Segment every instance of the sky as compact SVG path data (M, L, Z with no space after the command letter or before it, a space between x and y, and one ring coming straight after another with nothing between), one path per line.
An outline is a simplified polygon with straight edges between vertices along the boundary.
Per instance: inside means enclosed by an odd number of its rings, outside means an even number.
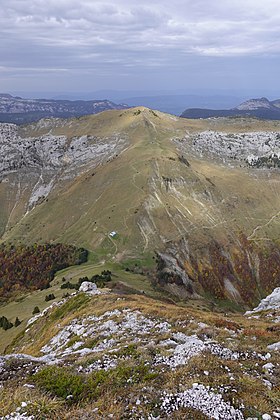
M279 76L280 60L280 0L148 0L102 0L0 0L0 92L43 92L51 94L62 92L72 93L111 90L143 93L168 92L180 93L225 92L238 95L246 93L274 97L280 96Z

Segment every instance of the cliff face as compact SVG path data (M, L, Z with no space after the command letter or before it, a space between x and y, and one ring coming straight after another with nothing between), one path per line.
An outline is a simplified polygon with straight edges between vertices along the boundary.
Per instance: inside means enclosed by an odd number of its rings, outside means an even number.
M280 270L279 269L280 247L278 243L260 243L248 240L247 236L239 234L239 235L229 237L227 242L218 242L214 238L203 246L198 247L180 242L168 247L165 252L158 254L156 283L163 289L180 297L191 298L198 298L198 296L212 296L218 301L232 302L233 306L251 308L275 288L279 285Z

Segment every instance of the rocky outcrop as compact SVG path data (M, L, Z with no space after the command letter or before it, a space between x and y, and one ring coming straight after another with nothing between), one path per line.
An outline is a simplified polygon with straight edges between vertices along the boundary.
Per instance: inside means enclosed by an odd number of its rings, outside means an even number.
M262 167L273 168L280 168L280 134L277 132L264 132L228 133L212 131L204 131L191 136L187 135L185 140L189 143L190 140L192 149L199 153L200 155L205 156L209 155L221 159L228 159L242 162L249 166L258 168Z
M17 199L19 199L24 189L25 195L28 190L29 194L28 204L26 210L33 208L36 204L46 198L50 193L61 181L73 178L87 170L91 165L96 166L106 162L125 148L127 144L127 140L125 136L117 133L106 139L91 135L74 136L69 138L65 135L52 135L52 129L56 121L48 120L42 120L38 127L46 127L47 134L29 137L27 133L23 130L21 135L17 126L13 124L0 123L0 181L9 182L8 176L13 175L17 176L19 180L18 185L23 187L18 188Z
M261 300L261 301L258 306L251 311L247 311L246 314L251 314L263 311L278 309L280 308L280 287L276 287L273 292L265 298Z

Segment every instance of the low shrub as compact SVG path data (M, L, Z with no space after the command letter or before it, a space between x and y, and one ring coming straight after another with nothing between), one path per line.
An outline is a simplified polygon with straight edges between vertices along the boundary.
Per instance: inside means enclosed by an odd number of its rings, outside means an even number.
M45 300L46 302L51 300L55 299L55 295L52 293L48 295L46 295Z
M15 324L14 323L15 327L16 327L20 325L21 323L21 322L18 317L16 317Z
M32 312L33 315L40 313L40 310L38 306L35 306Z
M84 396L87 386L82 376L71 372L71 371L66 368L55 366L49 366L42 369L33 376L33 379L37 385L54 396L69 400L69 402L77 402Z
M0 327L4 329L5 330L7 330L13 327L13 323L11 323L5 316L1 316L3 317L0 317Z
M52 396L62 398L70 403L77 403L83 401L91 401L95 400L108 391L115 391L140 383L152 380L159 376L158 374L150 371L150 367L143 363L129 366L123 363L116 368L108 371L102 370L95 371L88 375L83 375L64 367L52 366L45 367L38 372L32 377L34 382L43 390Z

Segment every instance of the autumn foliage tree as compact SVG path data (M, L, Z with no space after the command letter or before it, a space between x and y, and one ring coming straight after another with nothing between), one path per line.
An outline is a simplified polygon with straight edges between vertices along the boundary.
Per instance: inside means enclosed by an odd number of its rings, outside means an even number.
M50 283L53 279L56 272L69 266L84 263L87 259L87 251L82 248L78 249L71 245L57 244L35 244L31 246L0 244L0 299L4 300L21 292L48 288Z

